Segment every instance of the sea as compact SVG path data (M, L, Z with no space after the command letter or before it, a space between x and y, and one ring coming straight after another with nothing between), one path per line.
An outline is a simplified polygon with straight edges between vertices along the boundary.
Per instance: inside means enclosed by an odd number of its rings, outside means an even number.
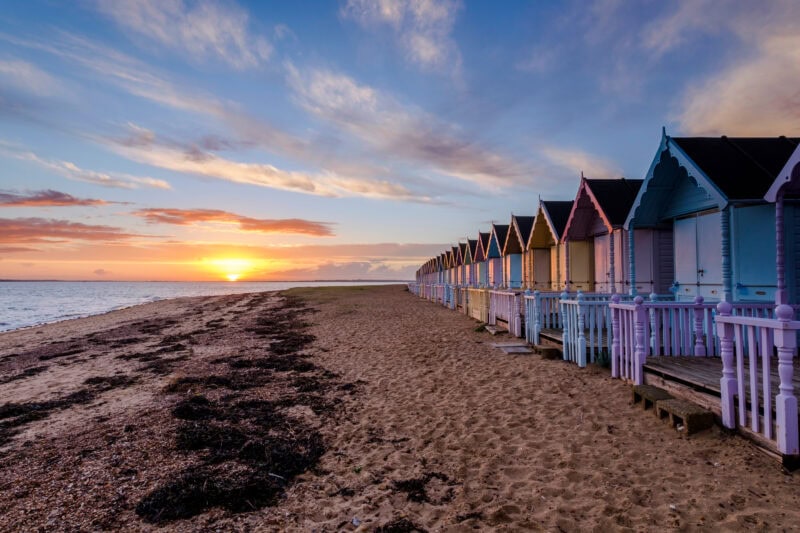
M42 324L94 315L145 303L186 296L207 296L283 290L295 287L373 285L404 283L400 281L376 281L261 282L253 281L219 282L132 282L110 281L0 281L0 332Z

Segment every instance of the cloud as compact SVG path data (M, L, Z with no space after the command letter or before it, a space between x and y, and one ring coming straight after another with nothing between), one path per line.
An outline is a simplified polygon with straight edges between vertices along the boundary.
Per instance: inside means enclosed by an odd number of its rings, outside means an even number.
M118 202L109 202L97 199L92 199L78 198L62 192L49 189L47 190L37 191L24 194L14 191L0 191L0 207L43 207L66 206L99 206Z
M283 170L268 164L239 162L223 158L208 152L196 151L189 152L168 142L162 144L152 133L137 127L134 141L128 138L107 140L114 151L132 160L169 170L244 184L266 187L308 194L333 197L352 196L422 202L432 201L429 197L417 194L401 185L384 180L342 176L333 172L312 173Z
M437 172L488 187L513 184L530 180L532 169L498 154L483 146L455 125L447 123L413 106L404 106L389 96L371 87L360 84L348 76L325 70L313 69L303 73L289 63L287 70L289 83L299 104L312 114L331 123L377 149L384 155L428 166Z
M43 96L50 96L58 93L63 89L60 83L49 74L32 64L21 60L0 60L0 80L21 90Z
M32 248L24 247L4 246L0 246L0 253L13 253L32 252L36 252L39 250Z
M86 241L119 241L138 236L124 232L121 228L102 225L90 225L63 220L38 218L24 218L6 219L0 218L0 243L4 244L27 243L54 243L67 242L75 240Z
M334 236L330 223L313 221L301 219L256 219L220 210L202 209L183 209L149 208L133 211L134 215L142 217L149 223L153 224L160 223L186 226L209 222L235 226L242 231L265 233L300 234L315 236Z
M239 70L257 67L269 59L274 48L264 37L251 32L248 12L233 3L224 4L208 0L196 2L185 2L181 0L136 0L121 2L114 0L96 0L98 9L121 27L186 55L195 61L201 62L209 58L218 59Z
M621 176L621 169L613 162L609 160L595 156L581 150L560 148L553 146L544 146L539 151L544 157L553 164L557 166L570 171L576 176L583 172L589 177L596 178L613 178Z
M461 2L452 0L348 0L341 10L342 17L354 20L362 27L375 31L383 31L387 28L393 31L398 43L403 50L407 60L419 66L423 69L448 72L459 75L462 60L459 49L451 36L456 17L461 8Z
M419 265L395 265L379 260L368 260L366 261L340 262L330 261L314 266L269 272L264 272L255 276L268 280L296 280L300 281L329 280L410 280L414 278L415 272Z
M111 188L136 189L144 187L165 190L171 189L171 185L166 181L149 177L134 176L126 173L107 173L84 169L69 161L57 160L48 160L40 157L32 152L28 152L15 149L7 143L0 141L0 155L34 163L57 173L71 180L89 183Z
M106 276L113 273L109 271L101 268L100 268L93 271L93 273L97 276Z

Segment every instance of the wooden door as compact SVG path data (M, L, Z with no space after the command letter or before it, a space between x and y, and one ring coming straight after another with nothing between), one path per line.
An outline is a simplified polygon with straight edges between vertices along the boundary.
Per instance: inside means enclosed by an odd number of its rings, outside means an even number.
M551 248L549 249L535 249L531 251L533 259L533 275L534 287L541 290L549 290L551 285L551 251L556 248Z
M698 294L702 296L707 300L721 300L723 291L722 282L721 213L719 212L697 216L697 272Z
M570 291L574 291L579 289L585 292L593 290L594 257L592 241L569 241L570 265Z
M609 246L610 239L608 234L604 235L594 236L594 291L602 293L610 292L609 281L610 268L609 255Z
M697 294L698 289L697 282L697 217L674 220L674 234L675 280L679 286L675 297L680 300L693 299Z

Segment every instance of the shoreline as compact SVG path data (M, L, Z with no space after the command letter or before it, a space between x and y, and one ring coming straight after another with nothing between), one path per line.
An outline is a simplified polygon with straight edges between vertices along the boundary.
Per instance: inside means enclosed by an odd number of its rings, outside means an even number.
M578 530L791 529L800 523L798 480L744 441L716 428L687 438L630 403L630 390L598 367L580 369L568 363L503 352L491 346L498 338L476 330L474 320L412 296L402 286L300 288L284 292L176 299L0 335L0 375L15 379L0 382L0 429L17 431L0 449L0 529L76 529L119 528L149 532L165 525L172 530L239 529L303 531L372 531L390 525L442 531L546 529ZM159 489L181 496L212 487L213 504L181 517L160 507ZM247 450L270 449L294 435L301 439L288 447L301 467L275 471ZM45 416L8 429L8 404L36 405ZM234 491L267 486L278 492L257 492L253 498L219 498ZM270 473L287 478L274 486ZM236 507L244 499L253 507Z

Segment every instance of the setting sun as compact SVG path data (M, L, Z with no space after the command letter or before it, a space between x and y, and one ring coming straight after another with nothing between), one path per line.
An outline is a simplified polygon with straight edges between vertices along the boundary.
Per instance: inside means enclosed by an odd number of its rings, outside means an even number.
M211 268L225 277L228 281L233 282L237 281L243 277L247 273L252 271L255 265L253 260L242 258L222 258L209 261Z

